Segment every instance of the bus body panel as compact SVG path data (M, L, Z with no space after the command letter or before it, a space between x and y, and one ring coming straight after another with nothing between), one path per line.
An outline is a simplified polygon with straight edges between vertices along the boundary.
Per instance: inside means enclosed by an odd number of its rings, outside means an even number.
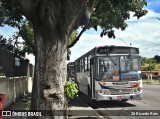
M94 98L98 101L107 100L117 100L134 99L142 99L142 80L137 80L139 81L134 81L118 82L115 83L121 83L120 85L114 84L114 82L102 82L97 81L95 82L96 86L94 87L96 87L95 92L96 98ZM132 87L133 85L138 83L138 82L140 83L139 90L141 91L135 91L139 87ZM103 83L103 87L101 86L102 84Z
M88 52L79 58L75 61L75 80L79 87L79 91L80 91L89 96L97 101L108 100L119 100L138 99L142 99L142 81L140 68L141 66L141 59L139 55L139 51L138 48L121 46L105 46L103 47L97 47Z
M109 100L123 100L121 101L131 99L132 100L136 99L140 99L141 101L142 97L142 93L141 92L137 94L125 94L121 95L123 94L117 95L106 95L96 94L96 101L100 101Z
M78 84L79 88L79 91L84 93L84 94L88 95L88 86L90 86L90 78L88 74L90 73L88 72L84 72L80 73L77 73L76 76L76 80Z

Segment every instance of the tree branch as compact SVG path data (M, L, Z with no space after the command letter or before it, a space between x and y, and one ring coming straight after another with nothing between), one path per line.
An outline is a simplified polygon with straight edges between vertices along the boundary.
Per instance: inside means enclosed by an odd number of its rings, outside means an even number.
M87 21L87 25L86 23L82 30L79 34L75 40L73 40L73 42L67 46L67 50L68 49L74 46L80 38L81 36L86 30L88 26L89 21L88 23ZM98 3L100 1L98 0L94 0L92 6L90 7L88 7L88 12L89 10L90 14L88 17L89 17L88 21L89 20Z
M33 0L12 0L14 7L22 14L29 19L31 19L33 16L34 10L35 8L35 4L39 3L36 1L40 1L38 0L35 1L37 2L33 2Z
M100 0L94 0L92 6L91 7L94 12L94 8L95 9L97 5Z
M35 49L35 45L30 41L32 40L29 40L26 34L22 34L24 35L21 34L21 36L22 38L26 43L27 44L34 50ZM25 35L26 35L26 36L25 37Z
M35 49L35 45L27 38L23 38L23 41L24 39L26 43L34 50Z
M75 40L73 40L73 42L69 45L67 46L67 50L68 49L74 46L80 38L82 34L86 31L87 27L83 27L83 28Z

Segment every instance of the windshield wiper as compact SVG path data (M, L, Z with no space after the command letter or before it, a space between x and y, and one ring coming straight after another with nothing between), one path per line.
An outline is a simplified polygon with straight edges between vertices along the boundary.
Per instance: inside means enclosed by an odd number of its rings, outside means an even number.
M129 73L131 71L120 71L120 73Z

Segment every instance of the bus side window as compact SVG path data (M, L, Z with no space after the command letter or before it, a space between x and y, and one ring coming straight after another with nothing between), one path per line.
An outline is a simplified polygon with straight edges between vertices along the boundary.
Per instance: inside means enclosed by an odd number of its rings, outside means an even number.
M94 65L94 61L93 57L90 61L90 64L93 65Z
M88 67L86 66L88 66L87 57L85 57L85 71L88 71Z
M77 72L80 72L80 61L78 61L77 64Z
M90 63L91 55L89 55L88 58L88 70L90 70Z

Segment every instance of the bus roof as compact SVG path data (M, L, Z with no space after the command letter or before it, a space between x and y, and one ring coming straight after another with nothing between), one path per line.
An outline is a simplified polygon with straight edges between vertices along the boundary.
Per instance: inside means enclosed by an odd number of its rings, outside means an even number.
M95 47L86 53L75 60L75 61L82 58L83 57L90 55L101 54L99 55L106 54L139 54L139 48L128 46L122 46L108 45L104 45L106 46L101 46Z

